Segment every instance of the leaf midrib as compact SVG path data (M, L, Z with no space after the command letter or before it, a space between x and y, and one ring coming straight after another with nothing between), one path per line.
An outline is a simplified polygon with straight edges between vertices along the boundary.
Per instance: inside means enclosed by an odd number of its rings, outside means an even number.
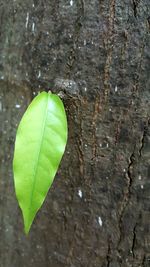
M34 165L33 183L31 195L29 208L28 211L28 224L29 222L29 218L32 205L33 197L34 192L36 184L36 177L38 166L39 159L40 157L41 151L43 140L44 132L45 134L46 123L48 111L48 106L49 96L47 96L47 103L46 105L44 117L45 117L42 128L42 132L41 137L39 144L40 144L39 147L39 149L37 155L37 159Z

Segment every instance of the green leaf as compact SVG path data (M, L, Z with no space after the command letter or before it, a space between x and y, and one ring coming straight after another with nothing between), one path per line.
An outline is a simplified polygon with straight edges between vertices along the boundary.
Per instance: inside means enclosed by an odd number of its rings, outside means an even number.
M23 116L18 128L16 138L13 165L15 189L18 201L23 214L24 221L25 233L29 232L32 223L37 212L43 203L47 193L52 183L62 157L64 152L67 140L67 120L63 104L61 100L57 95L50 93L43 92L36 97L35 97Z

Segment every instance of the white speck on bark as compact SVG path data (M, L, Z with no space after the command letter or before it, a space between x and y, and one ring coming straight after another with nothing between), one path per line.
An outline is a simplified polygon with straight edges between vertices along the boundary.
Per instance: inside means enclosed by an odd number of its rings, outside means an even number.
M82 198L83 195L81 189L79 189L78 192L79 197Z
M141 176L140 174L138 178L140 181L142 177Z
M16 104L15 107L19 109L21 106L20 104Z
M41 76L41 71L39 69L38 78L42 77Z
M101 217L99 215L98 220L98 222L101 227L102 227L103 223Z
M26 21L25 27L27 28L28 27L29 19L29 12L27 12Z
M73 0L70 0L70 6L73 6Z
M33 21L32 28L32 32L36 31L35 30L35 23Z

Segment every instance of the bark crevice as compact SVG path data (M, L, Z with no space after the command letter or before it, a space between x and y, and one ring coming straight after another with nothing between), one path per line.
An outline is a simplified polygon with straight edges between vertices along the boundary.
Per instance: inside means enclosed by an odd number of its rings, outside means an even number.
M78 47L78 42L81 30L83 25L84 13L84 1L82 0L78 0L77 3L77 8L78 12L77 13L78 15L76 20L74 24L74 30L73 39L73 43L72 47L69 52L68 60L66 66L66 78L70 78L70 74L72 70L74 63L76 59L76 55Z
M110 69L112 58L113 47L114 37L113 31L114 31L115 12L115 11L116 0L112 0L110 1L109 14L109 27L106 42L107 55L104 70L104 96L106 101L109 94L110 86L109 82L110 78Z
M106 265L107 263L106 267L110 267L111 259L110 257L111 251L110 243L108 243L108 251L106 257L107 261Z
M135 257L135 253L134 253L136 241L136 233L137 223L136 223L133 229L133 238L131 250L132 251L133 259Z
M134 149L129 159L129 162L126 174L125 174L127 182L127 186L125 191L124 194L122 203L120 209L119 222L120 236L118 244L118 252L119 250L122 239L122 225L123 219L125 212L130 200L131 196L131 189L133 181L132 174L132 168L135 161L135 146Z
M146 139L148 133L148 129L150 124L150 120L148 120L145 124L142 136L141 141L141 145L139 151L139 156L142 157L142 151L144 147L145 143L145 139Z

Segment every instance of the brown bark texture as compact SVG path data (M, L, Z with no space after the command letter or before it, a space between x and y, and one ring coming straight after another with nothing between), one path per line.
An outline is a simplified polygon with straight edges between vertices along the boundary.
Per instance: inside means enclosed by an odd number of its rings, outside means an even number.
M150 34L150 0L28 0L0 0L0 267L136 267L150 267L150 261L150 125L149 114L150 86ZM51 90L56 93L61 92L67 113L69 126L69 138L66 151L55 179L44 204L36 217L29 236L24 236L22 217L15 196L12 169L12 163L14 144L17 126L27 106L38 92L44 90Z

